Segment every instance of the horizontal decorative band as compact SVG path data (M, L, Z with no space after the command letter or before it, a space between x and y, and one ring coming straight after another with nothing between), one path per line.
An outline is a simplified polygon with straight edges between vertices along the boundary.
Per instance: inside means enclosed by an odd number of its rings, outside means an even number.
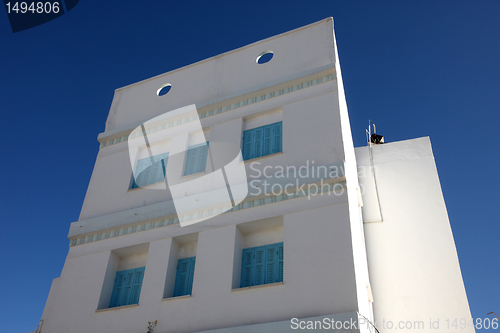
M260 95L211 110L199 114L199 119L204 118L221 113L238 108L255 103L266 100L283 95L309 87L326 82L336 79L336 74L331 74L319 78L274 91L270 93ZM145 133L148 134L167 128L173 127L196 119L188 118L178 120L159 125L155 127L149 128ZM129 136L127 135L100 143L100 148L108 146L128 140ZM137 135L142 134L143 133L138 133Z
M331 191L329 185L326 191L324 187L320 186L313 192L311 191L310 187L298 189L289 194L267 195L265 197L251 198L242 202L226 212L227 213L270 204L306 196L312 196L335 191L346 188L346 181L337 182ZM154 222L149 222L129 227L94 234L72 239L70 241L70 246L78 245L129 234L179 223L180 222L178 218L173 215ZM216 209L204 212L203 216L218 215L223 211L220 207L220 211ZM186 222L192 219L197 219L199 216L184 216L182 222Z

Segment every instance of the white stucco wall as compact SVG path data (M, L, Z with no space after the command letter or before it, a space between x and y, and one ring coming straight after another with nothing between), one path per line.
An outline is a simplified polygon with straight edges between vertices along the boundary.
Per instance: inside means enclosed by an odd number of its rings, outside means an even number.
M332 19L330 18L286 33L257 42L199 62L116 90L106 125L106 135L127 127L134 128L142 122L168 111L191 104L196 104L198 108L246 94L311 74L326 66L331 68L334 61L334 51L332 45ZM256 65L256 58L265 50L274 51L272 66ZM170 83L173 87L168 94L161 98L156 97L156 90L165 83Z
M53 332L58 333L58 316L79 317L71 328L71 332L86 332L89 328L115 332L136 331L149 320L159 320L158 330L168 332L189 332L312 317L358 311L359 306L352 252L352 239L347 194L343 190L340 194L298 198L221 215L201 223L182 228L178 224L83 244L71 247L66 264L71 273L63 272L60 278L68 282L60 289L62 294L84 292L75 285L78 279L68 280L67 276L92 267L97 254L108 260L101 264L101 278L86 282L86 314L79 312L80 306L74 306L75 299L63 299L47 316L46 327ZM342 161L344 157L336 84L327 83L269 101L271 110L281 103L283 126L283 153L259 159L260 164L251 169L249 161L246 166L249 174L265 167L288 166L301 166L313 161L318 165ZM122 185L114 185L130 177L130 170L113 170L113 164L126 159L127 152L121 143L100 150L103 155L98 158L80 221L73 223L70 232L71 237L102 230L110 229L166 214L171 206L160 207L165 200L165 195L157 197L143 189L125 191ZM284 283L239 289L242 248L273 243L284 241ZM111 295L112 277L122 262L117 257L122 248L141 247L149 243L145 274L139 304L119 308L105 309ZM236 110L231 114L222 114L211 119L210 134L213 140L240 139L246 117L262 110L262 106ZM192 297L172 297L176 263L183 249L190 255L197 254ZM138 207L130 206L134 199ZM276 120L274 114L267 122ZM132 253L133 258L144 258Z
M150 233L146 269L139 305L107 309L101 298L106 297L109 302L113 274L122 261L109 248L124 245L138 244L142 251L141 238L145 235L135 234L112 245L109 240L74 247L70 252L60 279L59 294L65 296L59 298L56 304L52 303L51 310L44 323L45 330L51 332L83 332L103 330L107 332L126 332L139 331L148 320L159 320L158 332L188 332L261 323L357 311L355 284L348 217L348 207L346 203L309 210L303 210L270 219L244 225L240 228L233 224L197 233L196 264L192 296L176 298L164 294L166 288L173 283L175 272L171 270L179 255L171 255L173 238L153 240ZM241 268L241 249L248 245L280 241L284 241L284 282L273 285L240 289L234 285L234 276ZM132 255L127 258L141 259L142 255ZM238 245L238 236L243 238Z
M319 85L268 100L257 103L204 119L203 127L210 130L210 140L231 142L240 145L245 118L267 110L274 110L279 106L282 110L283 132L283 153L268 157L263 160L245 162L248 177L259 175L253 169L261 170L265 167L290 166L301 167L308 160L318 165L343 161L344 156L337 90L337 85L332 82L326 82ZM129 160L128 148L125 141L111 146L100 149L81 212L79 220L86 220L101 216L160 203L171 199L170 191L145 191L141 189L129 190L132 172ZM267 118L267 124L275 122L276 116ZM254 167L250 168L252 162Z
M365 223L365 231L370 277L374 301L373 302L376 322L391 321L395 323L423 321L427 332L430 328L429 322L439 320L439 332L475 332L471 327L456 331L454 327L447 327L446 320L463 319L469 321L471 317L449 220L441 189L429 138L425 137L417 139L372 146L376 180L383 219L382 222ZM368 147L356 148L356 154L359 168L370 168ZM373 216L378 214L378 207L373 203L363 211L365 216ZM373 180L361 177L360 182L369 188ZM373 200L365 193L362 200L366 202ZM386 327L379 332L390 332Z

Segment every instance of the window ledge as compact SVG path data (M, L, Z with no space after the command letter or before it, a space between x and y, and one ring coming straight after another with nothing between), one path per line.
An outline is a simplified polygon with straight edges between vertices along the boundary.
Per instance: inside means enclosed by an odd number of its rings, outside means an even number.
M130 305L126 305L115 307L100 309L98 309L95 311L96 313L103 312L118 310L123 309L137 307L140 305L138 304L128 304Z
M155 183L149 184L142 186L134 188L130 188L126 191L129 192L134 191L142 189L146 189L151 188L156 185L157 186L159 186L157 185L165 182L157 182Z
M272 157L274 156L283 154L283 152L279 152L275 153L267 155L262 156L247 160L243 161L246 162L244 163L251 162L265 158Z
M277 282L273 283L259 285L246 287L233 289L232 288L231 292L235 292L247 290L254 289L277 286L282 285L283 285L283 282Z
M190 295L184 295L182 296L177 296L173 297L163 298L162 301L169 301L173 300L182 299L190 298L192 296Z

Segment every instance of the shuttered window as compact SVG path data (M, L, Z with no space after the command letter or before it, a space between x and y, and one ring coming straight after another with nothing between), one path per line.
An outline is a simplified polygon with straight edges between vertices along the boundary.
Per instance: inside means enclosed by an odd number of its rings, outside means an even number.
M166 173L166 169L168 158L169 152L163 154L157 155L152 158L150 157L139 160L136 167L135 178L132 185L132 188L136 188L164 181Z
M193 280L194 276L195 260L196 257L192 257L188 258L179 259L178 261L176 277L173 296L175 297L178 296L191 295L192 289Z
M276 153L282 152L282 122L279 122L245 131L243 132L243 159L247 160Z
M133 269L117 271L114 285L110 303L110 308L115 307L132 304L138 304L141 290L145 267L141 267Z
M243 249L242 254L242 265L241 280L240 287L245 287L278 282L283 282L283 242L262 246Z
M207 160L209 143L203 143L189 147L187 151L186 161L185 165L184 174L185 176L205 171Z

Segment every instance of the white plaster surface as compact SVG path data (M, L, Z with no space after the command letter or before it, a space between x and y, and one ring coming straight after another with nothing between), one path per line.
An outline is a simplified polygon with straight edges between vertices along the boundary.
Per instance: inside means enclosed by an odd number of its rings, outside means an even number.
M372 146L383 222L365 224L365 230L370 278L374 301L374 312L376 321L423 321L428 332L430 319L440 321L440 332L475 332L471 327L462 330L451 327L447 329L446 320L463 319L469 321L471 317L449 220L441 189L429 138L425 137L417 139ZM366 147L356 148L359 166L369 166L369 160ZM366 193L363 196L365 203L370 200Z

